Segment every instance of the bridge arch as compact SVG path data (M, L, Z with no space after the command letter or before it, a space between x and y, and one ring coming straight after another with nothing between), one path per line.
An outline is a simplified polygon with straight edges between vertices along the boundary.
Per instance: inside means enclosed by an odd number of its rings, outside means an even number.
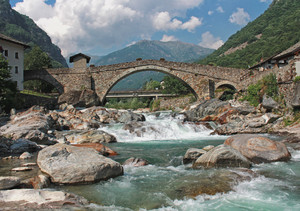
M238 86L234 83L229 81L222 81L215 84L215 89L217 89L221 87L226 87L236 90L238 89L236 87Z
M101 102L105 102L105 99L110 90L119 82L123 79L131 75L139 72L148 71L154 71L164 73L178 79L188 87L189 89L198 100L199 96L195 90L195 88L196 88L194 83L191 83L193 78L188 75L190 74L179 73L169 68L163 66L155 65L145 65L143 66L132 67L125 70L120 71L120 73L115 75L105 87L102 86L102 92L97 91L98 89L99 91L99 85L97 88L97 81L99 81L100 80L95 81L95 88ZM97 78L96 74L95 76L94 74L93 78Z
M56 80L53 76L46 71L40 70L25 70L26 74L24 74L24 82L27 81L33 80L37 80L44 81L52 85L58 90L59 94L62 94L64 92L64 88L61 83Z

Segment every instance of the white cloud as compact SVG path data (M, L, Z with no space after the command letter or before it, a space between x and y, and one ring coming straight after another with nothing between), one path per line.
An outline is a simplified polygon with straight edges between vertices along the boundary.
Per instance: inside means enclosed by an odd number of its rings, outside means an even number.
M230 16L229 20L232 24L233 23L240 25L246 25L250 20L250 15L246 12L245 12L243 8L237 8L237 12L235 12Z
M215 12L212 11L208 11L208 15L211 15Z
M202 34L202 40L199 44L200 46L213 49L217 49L223 45L225 43L219 38L221 37L215 37L208 31Z
M187 30L190 32L194 30L194 29L202 24L202 22L199 18L192 16L189 21L188 21L184 23L181 21L175 18L172 19L169 13L170 12L159 12L161 13L157 13L153 18L153 25L155 29L160 30L166 31L169 30L176 30L178 29Z
M216 11L220 13L224 13L224 11L222 7L220 6L218 7L217 7Z
M174 41L178 41L178 39L174 36L170 35L172 36L164 35L163 34L163 38L160 40L163 42Z
M71 53L88 50L95 47L106 48L123 43L138 37L144 38L149 37L156 31L181 30L193 31L196 27L200 26L202 21L196 17L189 17L188 21L182 23L181 19L186 18L186 14L187 10L198 6L205 0L163 0L101 0L57 0L53 7L46 4L46 0L24 0L21 2L17 3L14 9L21 13L29 16L43 29L47 32L52 39L62 50L65 56Z

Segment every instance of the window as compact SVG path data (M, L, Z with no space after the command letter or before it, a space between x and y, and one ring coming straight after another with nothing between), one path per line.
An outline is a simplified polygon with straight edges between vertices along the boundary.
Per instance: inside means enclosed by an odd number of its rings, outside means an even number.
M15 58L18 59L19 59L19 55L18 52L15 52Z
M15 66L15 74L18 74L18 66Z
M8 54L8 50L4 50L4 56L6 56L7 58Z

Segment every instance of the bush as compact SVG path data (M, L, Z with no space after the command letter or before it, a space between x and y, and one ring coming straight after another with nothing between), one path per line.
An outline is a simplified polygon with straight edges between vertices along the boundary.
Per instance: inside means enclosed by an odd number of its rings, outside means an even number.
M262 100L264 94L267 94L268 96L273 98L273 99L278 101L279 99L278 92L278 88L277 79L275 74L271 74L266 76L255 84L250 84L247 90L247 94L241 99L243 100L247 100L250 104L254 106L258 106L259 102L260 104Z

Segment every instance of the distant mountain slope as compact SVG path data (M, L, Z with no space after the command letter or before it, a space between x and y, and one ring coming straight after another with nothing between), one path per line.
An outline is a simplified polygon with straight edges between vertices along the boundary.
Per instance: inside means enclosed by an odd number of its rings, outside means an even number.
M26 16L19 13L11 8L11 5L9 4L9 0L0 0L0 33L21 41L31 46L38 45L43 51L47 52L52 59L58 62L64 66L67 67L66 61L61 54L61 50L57 46L53 44L50 38L45 31L44 31L35 24L33 20Z
M201 56L203 58L213 52L214 50L206 48L201 47L197 45L175 41L166 42L156 41L142 40L132 45L120 50L104 56L95 63L97 65L103 65L120 63L134 61L138 58L147 59L157 59L164 58L169 61L188 62L192 62L198 60Z
M186 62L193 62L201 57L203 58L207 55L213 52L214 50L202 47L192 44L185 43L177 41L168 42L154 41L143 40L125 48L102 57L94 64L99 65L103 65L120 63L134 61L138 58L147 59L157 59L164 58L169 61ZM142 88L145 82L150 80L150 79L154 80L161 81L165 75L165 74L159 72L149 71L144 71L131 75L120 81L117 85L113 87L112 91L123 90L136 90Z
M211 63L220 66L234 67L241 68L246 68L255 64L260 61L261 58L265 59L279 53L300 41L300 0L274 0L270 6L262 15L229 38L224 45L206 58L200 61L201 64L207 64Z

